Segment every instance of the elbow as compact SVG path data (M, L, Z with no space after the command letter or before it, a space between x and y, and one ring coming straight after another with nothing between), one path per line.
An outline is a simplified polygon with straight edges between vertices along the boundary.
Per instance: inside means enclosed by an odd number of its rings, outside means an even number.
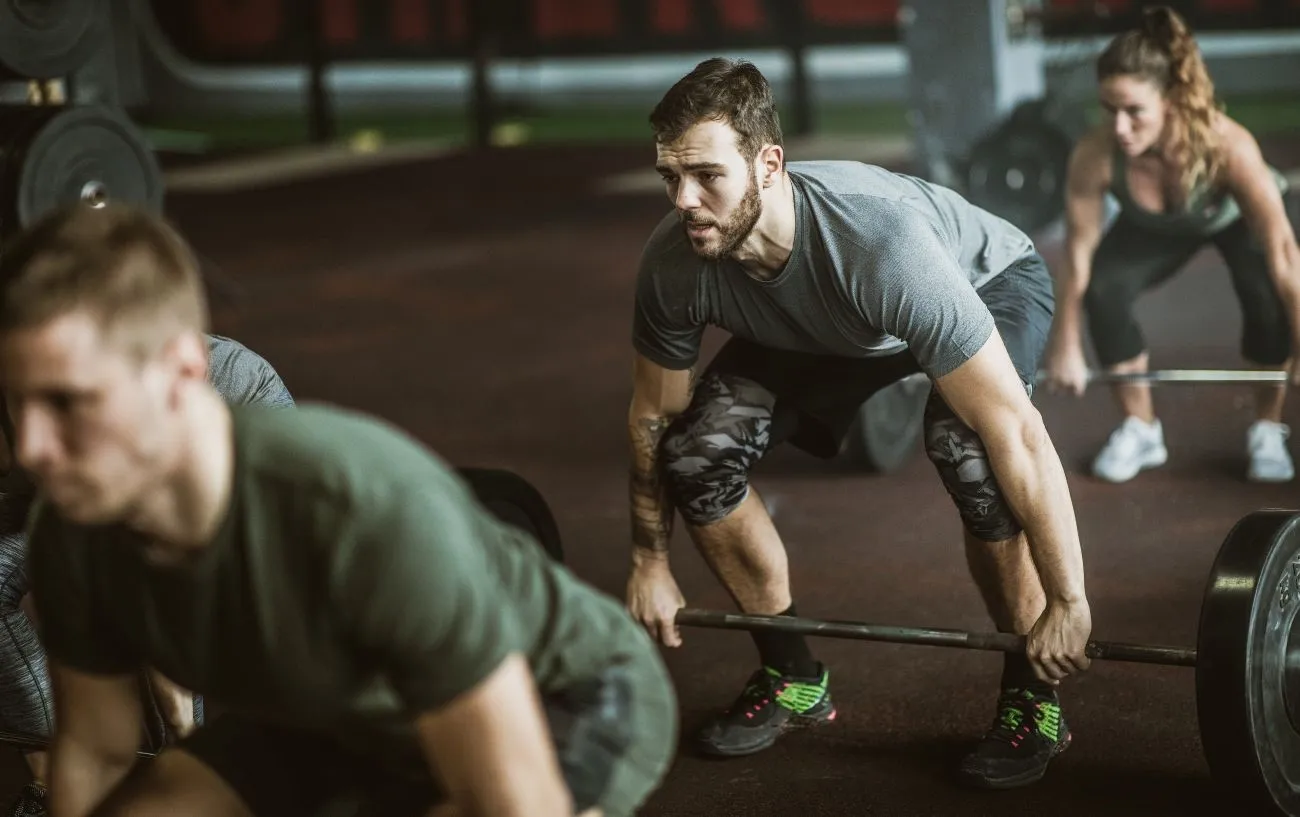
M1034 405L1030 404L1008 416L987 434L980 433L991 458L1012 462L1036 462L1042 454L1053 447L1042 416Z
M1017 432L1018 439L1025 450L1036 457L1041 454L1052 449L1052 443L1041 415L1036 408L1030 408L1019 421Z

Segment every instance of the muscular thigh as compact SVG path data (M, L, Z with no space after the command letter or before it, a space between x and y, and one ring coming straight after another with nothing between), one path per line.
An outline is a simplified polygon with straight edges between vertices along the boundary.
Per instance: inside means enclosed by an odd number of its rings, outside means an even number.
M163 798L158 802L171 802L174 797L190 798L224 808L233 802L239 806L235 811L195 811L196 815L227 814L255 817L321 817L324 807L356 793L366 773L360 760L325 738L306 732L257 722L227 713L214 718L174 746L164 750L153 763L178 755L183 759L171 762L171 770L164 770L163 777L148 778L149 785L140 791L152 798ZM191 787L193 792L181 793L184 787Z
M169 747L152 760L141 762L132 773L94 813L93 817L173 817L180 814L189 817L254 817L252 813L233 788L206 763L183 749Z
M773 444L776 396L754 380L730 373L707 372L696 386L690 406L670 425L661 445L662 465L674 505L688 523L700 525L713 523L727 516L744 498L748 490L748 474Z

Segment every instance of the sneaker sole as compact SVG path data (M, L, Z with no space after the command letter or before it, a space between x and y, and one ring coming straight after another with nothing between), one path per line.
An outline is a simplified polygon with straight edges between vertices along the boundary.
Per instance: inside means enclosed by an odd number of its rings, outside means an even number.
M1094 469L1093 474L1096 478L1111 484L1119 484L1127 482L1135 478L1143 471L1163 466L1168 462L1167 450L1158 456L1142 461L1136 470L1126 475L1114 476L1101 473Z
M1257 483L1283 483L1292 481L1295 473L1272 475L1264 475L1256 473L1248 473L1248 480Z
M766 732L763 738L754 743L737 746L720 746L702 739L697 739L696 744L704 755L716 757L738 757L752 755L770 748L783 735L789 732L803 730L830 723L836 719L837 711L833 706L828 713L812 716L801 715L792 717L776 729Z
M976 772L960 771L958 776L966 783L977 788L993 790L1002 790L1022 787L1037 782L1043 778L1051 761L1066 751L1072 743L1072 735L1067 735L1064 741L1058 743L1049 758L1041 767L1018 774L1000 778L990 778Z

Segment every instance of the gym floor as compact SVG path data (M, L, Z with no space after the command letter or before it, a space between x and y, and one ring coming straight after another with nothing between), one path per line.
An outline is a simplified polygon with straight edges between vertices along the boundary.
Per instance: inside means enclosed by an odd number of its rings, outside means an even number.
M631 291L640 248L667 205L660 194L600 194L599 180L649 163L648 146L521 147L475 159L452 155L246 193L171 194L168 209L204 256L213 280L217 331L245 342L273 362L299 400L325 400L377 413L410 430L454 463L511 467L544 492L560 521L571 569L597 586L621 597L627 563L624 418L629 389ZM1222 811L1200 750L1192 670L1104 663L1064 687L1063 700L1076 743L1036 786L997 794L966 790L950 778L957 757L990 722L1000 656L954 650L821 640L813 645L829 666L841 716L832 725L790 736L763 755L725 761L700 760L686 749L644 814L711 817L781 815L1178 815ZM1297 485L1252 485L1244 480L1249 393L1236 387L1172 388L1157 393L1170 450L1170 464L1121 487L1101 484L1087 476L1087 463L1119 418L1105 393L1037 398L1069 473L1084 545L1095 638L1193 645L1205 578L1220 542L1236 519L1260 507L1297 507ZM988 627L962 558L958 521L930 465L920 454L894 476L865 475L784 449L769 456L756 479L790 550L796 597L803 615L976 629ZM1219 259L1207 254L1140 306L1156 366L1235 367L1239 314ZM756 663L746 633L687 630L684 646L666 655L681 697L684 736L709 712L729 702ZM675 571L691 606L726 608L728 601L680 532L675 543ZM1300 166L1299 132L1266 140L1268 158L1285 169ZM0 793L15 792L25 774L15 754L0 760ZM1059 259L1059 242L1043 241L1049 261Z

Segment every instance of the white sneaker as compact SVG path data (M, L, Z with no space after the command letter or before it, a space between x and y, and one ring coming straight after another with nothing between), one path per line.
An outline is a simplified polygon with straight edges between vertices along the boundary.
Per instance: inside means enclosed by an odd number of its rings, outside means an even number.
M1248 454L1250 459L1248 479L1258 482L1289 482L1294 476L1294 467L1286 442L1289 435L1289 427L1281 423L1264 420L1258 420L1250 426L1247 435Z
M1092 466L1094 475L1103 480L1114 483L1126 482L1134 477L1142 470L1163 465L1167 459L1167 451L1163 439L1162 423L1158 420L1148 424L1136 417L1129 416L1110 436L1107 443L1095 459Z

